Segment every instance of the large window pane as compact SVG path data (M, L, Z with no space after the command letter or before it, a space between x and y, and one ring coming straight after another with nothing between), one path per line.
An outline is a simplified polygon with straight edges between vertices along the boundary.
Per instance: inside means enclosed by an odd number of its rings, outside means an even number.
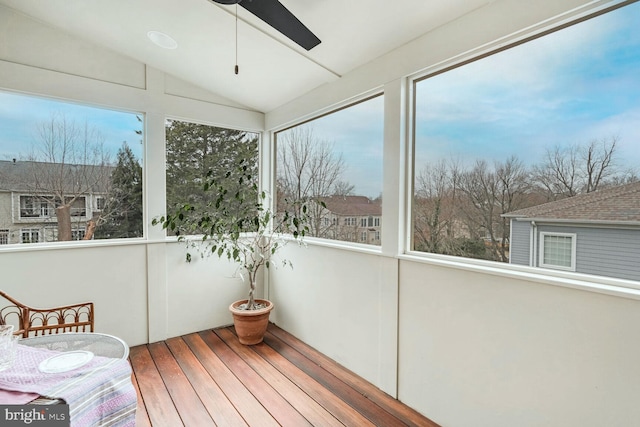
M575 268L574 264L575 258L575 235L547 233L541 233L541 265L552 268L568 269L570 270Z
M311 236L380 246L382 187L383 114L383 96L378 96L306 123L280 132L276 133L277 157L277 187L279 204L306 198L321 200L325 204L316 204L311 210Z
M233 188L241 186L245 189L250 188L251 184L258 182L258 134L249 132L175 120L168 120L166 124L167 168L166 176L167 196L167 212L173 213L179 205L191 204L201 216L204 207L212 202L212 192L205 192L203 187L208 175L222 184L233 194ZM248 165L247 175L253 176L254 182L239 182L238 164ZM191 227L180 231L184 233L198 233L197 219L184 227ZM258 201L257 191L254 198Z
M38 243L60 241L142 237L143 229L142 204L142 177L143 121L141 115L103 109L10 93L0 92L0 208L0 228L4 232L0 244Z
M451 70L424 79L415 83L415 137L413 215L413 250L540 267L577 265L577 272L640 280L640 272L635 261L640 255L640 231L635 224L640 218L640 205L638 177L640 128L640 30L640 4L635 3ZM576 236L577 250L574 260L562 241L542 240L543 236L562 235L568 232ZM541 245L546 243L549 258L542 259ZM552 256L550 245L560 252Z

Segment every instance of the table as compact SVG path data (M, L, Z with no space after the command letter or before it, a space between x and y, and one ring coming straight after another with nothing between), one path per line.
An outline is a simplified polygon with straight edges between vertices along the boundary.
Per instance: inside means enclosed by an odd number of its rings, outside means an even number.
M16 359L13 365L0 373L0 403L10 405L33 403L32 399L39 396L55 401L60 399L69 405L69 411L71 426L92 426L117 424L133 427L135 423L135 414L137 406L137 395L131 379L132 372L127 358L128 348L120 339L104 334L82 333L65 333L23 339L17 346ZM83 364L66 370L43 371L38 367L49 358L59 356L62 352L79 350L95 352L95 356ZM101 350L115 356L116 352L119 357L105 357L100 354Z
M19 341L20 344L32 347L45 349L62 352L83 350L92 352L97 356L125 359L129 356L129 348L125 342L121 339L111 335L99 333L78 333L68 332L64 333L38 336L26 338Z

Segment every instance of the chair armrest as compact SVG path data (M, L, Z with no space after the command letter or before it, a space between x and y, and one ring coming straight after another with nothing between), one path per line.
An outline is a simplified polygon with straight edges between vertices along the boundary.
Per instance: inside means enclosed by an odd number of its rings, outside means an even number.
M7 321L12 317L17 317L17 321L18 327L14 333L20 334L25 338L31 335L35 336L63 332L94 332L94 304L90 302L41 309L28 306L19 302L2 291L0 291L0 295L13 304L0 309L0 324L11 324Z

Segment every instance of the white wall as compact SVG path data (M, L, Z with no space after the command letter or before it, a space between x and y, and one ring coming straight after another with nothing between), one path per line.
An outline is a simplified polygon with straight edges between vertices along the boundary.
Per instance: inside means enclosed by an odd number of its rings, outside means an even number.
M185 261L184 244L176 243L167 246L166 277L169 284L167 297L169 320L167 336L178 336L197 331L208 329L213 326L228 325L233 323L232 317L228 309L231 302L248 297L248 287L236 273L236 265L226 260L221 261L216 258L201 258L195 253L190 264ZM261 285L256 292L261 295Z
M445 426L520 426L640 426L640 408L637 401L640 391L640 311L640 301L522 280L405 261L400 266L399 399Z
M272 321L443 426L471 427L582 426L640 426L640 408L637 404L640 388L640 303L637 292L623 297L564 287L556 280L543 281L533 275L490 272L486 266L438 265L438 261L400 260L371 253L317 246L311 242L306 249L290 244L285 252L294 269L282 268L270 271L269 297L275 304Z
M2 274L1 289L22 302L36 308L43 308L90 301L94 302L96 331L118 335L131 345L147 341L147 300L148 284L145 270L139 267L145 264L145 245L121 245L99 246L92 247L58 248L54 250L24 250L4 251L0 256L0 270Z
M293 260L293 268L281 267L270 269L268 296L275 304L271 320L286 330L391 394L395 394L397 349L397 260L391 257L345 249L332 248L310 244L306 247L290 243L282 252L282 258Z

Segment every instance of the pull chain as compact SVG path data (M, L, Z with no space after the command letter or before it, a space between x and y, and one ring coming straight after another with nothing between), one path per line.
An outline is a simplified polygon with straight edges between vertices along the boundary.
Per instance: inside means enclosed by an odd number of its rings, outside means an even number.
M240 74L239 73L238 58L238 7L236 2L235 7L235 68L234 70L236 75Z

